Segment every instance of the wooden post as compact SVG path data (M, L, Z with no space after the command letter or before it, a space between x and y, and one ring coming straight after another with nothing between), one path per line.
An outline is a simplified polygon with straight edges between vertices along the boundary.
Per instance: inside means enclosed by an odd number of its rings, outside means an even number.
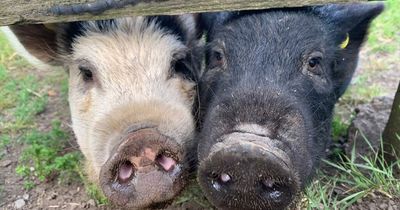
M100 14L94 15L89 13L70 15L57 15L52 12L51 8L59 6L66 6L87 4L89 3L96 4L100 2L107 2L104 0L1 0L0 13L0 25L27 24L61 22L84 20L105 19L115 18L124 16L145 15L158 15L163 14L167 15L189 13L220 11L259 9L282 7L294 7L310 5L317 5L331 3L358 2L363 0L287 0L283 1L277 0L115 0L116 4L122 2L128 2L135 5L128 5L108 10Z
M400 158L400 103L400 82L394 99L390 116L387 124L384 130L382 135L385 154L385 160L389 163L399 160L396 158Z

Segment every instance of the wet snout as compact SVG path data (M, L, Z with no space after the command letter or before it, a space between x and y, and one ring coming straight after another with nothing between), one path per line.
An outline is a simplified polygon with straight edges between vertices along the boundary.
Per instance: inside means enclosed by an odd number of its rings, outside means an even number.
M151 204L164 201L172 198L180 191L184 184L182 165L183 153L181 147L172 139L161 134L154 128L147 128L128 133L119 144L112 150L112 155L101 169L100 176L100 183L104 193L113 203L121 206L141 208Z
M280 149L273 141L277 141L256 133L234 132L222 137L220 141L212 147L208 157L200 165L198 175L200 184L208 199L219 208L224 209L283 209L291 202L299 187L295 176L291 170L291 161L284 151Z

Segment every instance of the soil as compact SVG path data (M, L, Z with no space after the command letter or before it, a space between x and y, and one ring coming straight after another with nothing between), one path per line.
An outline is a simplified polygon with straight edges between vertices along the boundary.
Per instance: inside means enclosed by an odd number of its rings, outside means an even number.
M400 65L399 67L400 50L389 54L381 52L372 52L368 47L364 47L360 54L359 64L354 76L357 76L367 72L372 75L366 81L367 84L376 85L380 87L382 91L382 96L387 96L391 98L394 98L400 79Z
M23 179L14 172L22 149L18 143L12 143L6 148L4 157L0 161L0 209L15 209L16 204L25 203L20 209L115 209L115 207L109 206L97 206L94 200L89 198L82 183L78 182L74 182L67 184L60 184L55 181L41 183L30 190L25 190L23 186ZM50 129L51 125L50 123L53 118L61 119L63 128L67 129L71 134L70 145L72 150L79 150L70 128L70 120L67 102L60 97L60 85L56 84L41 91L49 94L49 101L45 111L40 114L37 118L40 131L46 131ZM381 85L385 91L385 95L393 97L399 81L400 75L399 67L394 64L386 66L388 69L376 72L376 77L374 77L367 82ZM372 195L362 199L348 209L400 209L400 198L389 198L386 196L372 194ZM380 55L370 54L368 50L364 50L361 55L360 66L355 74L358 75L380 62L384 62L385 55ZM173 205L165 207L168 209L203 209L201 205L194 201L190 201L180 205ZM31 68L31 72L37 74L44 78L48 72L42 72Z
M22 199L25 201L25 205L20 209L77 209L81 208L90 209L96 209L95 202L88 197L82 184L77 182L65 184L59 184L55 181L41 183L31 190L24 190L24 181L21 176L17 175L15 171L22 149L19 144L14 142L7 147L5 156L0 161L0 185L2 188L0 191L0 209L13 209L17 206L14 205L17 200ZM52 119L60 119L62 123L62 128L70 133L71 139L69 140L71 147L66 150L77 150L78 148L69 125L70 125L68 105L60 96L60 85L55 85L51 87L45 87L39 92L44 93L48 93L48 104L44 112L40 113L36 118L39 131L49 131L51 128L51 123ZM35 73L42 80L48 72L35 69L31 69L30 72Z

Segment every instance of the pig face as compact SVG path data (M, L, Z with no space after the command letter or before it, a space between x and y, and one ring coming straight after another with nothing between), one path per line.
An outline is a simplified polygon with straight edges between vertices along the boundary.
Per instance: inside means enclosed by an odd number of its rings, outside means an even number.
M370 21L382 11L382 5L330 5L322 7L232 13L212 14L204 15L205 22L211 21L206 59L207 67L200 80L201 130L198 149L200 165L198 172L198 180L208 199L217 207L223 209L283 209L291 203L294 197L305 184L316 168L330 138L331 118L335 102L344 91L350 80L356 66L359 48L365 37Z
M86 158L89 179L100 185L107 197L115 204L140 208L173 198L184 186L192 157L194 124L192 114L193 97L195 92L193 55L191 51L196 47L198 35L195 28L195 18L190 15L174 17L136 17L102 21L80 22L47 26L42 25L16 26L11 28L28 51L47 63L64 65L69 71L69 99L73 129L81 150Z

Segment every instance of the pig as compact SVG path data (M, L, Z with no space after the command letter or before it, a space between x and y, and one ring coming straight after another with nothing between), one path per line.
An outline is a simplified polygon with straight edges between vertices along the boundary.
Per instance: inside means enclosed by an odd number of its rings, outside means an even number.
M201 18L208 29L206 40L206 67L199 80L200 108L200 131L198 143L198 182L209 201L219 209L284 209L292 205L295 197L309 182L319 164L330 139L332 114L336 103L347 87L356 68L360 47L365 39L371 21L383 11L382 4L345 4L283 9L274 9L259 11L229 12L203 14Z
M26 25L17 25L8 27L29 54L48 65L66 67L69 75L69 101L73 130L80 148L85 157L88 177L93 182L100 186L107 198L116 205L133 208L141 208L150 207L170 200L180 192L185 185L195 160L194 130L195 126L192 111L196 89L196 73L202 59L197 51L201 44L201 32L197 26L197 18L193 15L170 16L129 17L116 19L52 24Z

